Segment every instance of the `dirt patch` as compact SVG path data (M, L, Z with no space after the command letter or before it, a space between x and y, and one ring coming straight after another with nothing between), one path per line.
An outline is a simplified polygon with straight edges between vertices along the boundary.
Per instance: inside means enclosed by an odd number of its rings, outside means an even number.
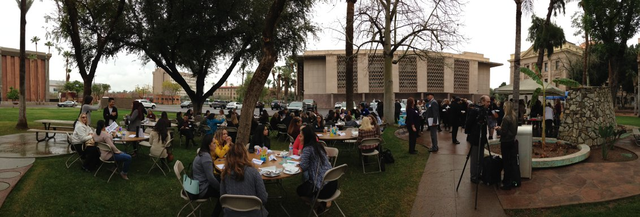
M541 142L533 142L532 158L546 158L563 156L578 152L580 150L576 147L575 147L569 143L563 143L559 142L555 143L546 143L544 149L543 148ZM500 145L495 145L491 147L491 151L495 153L501 154Z
M630 161L638 159L638 155L629 150L616 146L611 150L609 150L606 161L602 156L602 145L597 147L591 147L590 157L584 162L592 163L615 162L619 162Z

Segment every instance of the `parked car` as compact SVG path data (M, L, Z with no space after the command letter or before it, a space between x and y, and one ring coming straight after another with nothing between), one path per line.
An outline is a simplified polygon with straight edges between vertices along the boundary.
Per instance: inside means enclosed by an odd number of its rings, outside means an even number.
M137 99L135 100L143 104L144 107L147 108L155 109L156 108L156 104L149 101L150 100L142 99Z
M203 106L211 106L212 103L214 103L209 100L211 99L206 99L206 100L203 104Z
M271 110L276 110L274 109L281 110L283 108L282 103L282 101L278 100L273 100L271 103Z
M59 108L60 107L73 107L77 106L77 103L73 101L64 101L66 102L61 102L57 104Z
M226 109L241 109L242 107L242 103L238 102L230 102L226 105Z
M189 108L193 107L193 105L191 101L186 101L182 103L181 103L180 107L183 108Z
M344 102L336 102L334 106L335 109L341 109L343 104L343 103L347 104Z
M287 108L290 112L299 112L303 111L304 106L303 102L298 101L294 101L289 104Z
M347 110L350 109L346 106L346 102L343 101L341 104L341 108L343 108ZM357 107L354 101L353 104L352 109L357 109Z
M230 102L228 101L218 100L214 100L214 102L208 105L212 108L217 109L215 108L225 109L227 104Z
M317 109L317 103L312 99L304 99L303 102L303 109L306 111L316 111Z

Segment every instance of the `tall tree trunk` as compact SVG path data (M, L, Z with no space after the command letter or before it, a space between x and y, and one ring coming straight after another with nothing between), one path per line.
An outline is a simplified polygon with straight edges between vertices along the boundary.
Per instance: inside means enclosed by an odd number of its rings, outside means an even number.
M520 67L520 63L521 55L520 57L521 41L521 28L522 6L522 0L515 0L516 6L516 24L515 41L514 64L513 75L514 79L513 83L513 96L514 102L518 103L519 98L520 78L520 73L519 69ZM518 115L518 119L520 119L519 114L519 106L516 104L515 109L516 115Z
M544 23L542 32L543 32L542 36L543 38L547 38L547 31L548 27L550 24L550 20L553 10L553 5L555 4L556 0L550 0L546 17L545 23ZM538 56L536 64L539 70L539 75L542 79L544 81L542 64L545 52L545 46L541 47L543 48L539 48L538 52Z
M274 0L265 19L266 24L262 34L262 39L263 43L262 50L262 56L258 66L249 84L243 103L243 107L241 111L240 122L236 143L242 145L249 143L254 107L259 97L263 87L277 59L277 52L274 45L275 33L275 29L278 23L281 14L287 1L285 0Z
M20 91L20 95L19 99L20 103L19 108L19 118L15 128L18 129L27 129L28 125L26 115L26 71L25 67L26 55L26 48L25 44L26 38L25 39L26 31L26 12L27 14L26 1L28 0L21 0L20 5L21 10L20 21L20 61L19 65L20 67L19 72L20 82L19 80L20 85L19 89Z
M392 64L393 57L393 53L391 53L391 33L390 29L391 25L391 9L390 11L391 3L389 0L386 0L385 9L384 7L385 13L384 42L383 46L384 64L384 113L384 118L387 123L395 123L394 117L395 107L395 95L393 91ZM347 108L351 105L347 104Z
M589 66L588 68L589 62L588 64L589 53L590 43L589 39L589 35L586 29L585 30L585 49L583 54L584 60L583 80L582 84L588 86L589 86L588 70Z
M346 33L345 47L346 57L345 69L346 103L348 109L353 103L353 96L354 92L353 83L353 57L354 59L353 52L353 36L354 26L353 28L354 20L354 5L357 0L347 0L347 4L346 27L345 31Z

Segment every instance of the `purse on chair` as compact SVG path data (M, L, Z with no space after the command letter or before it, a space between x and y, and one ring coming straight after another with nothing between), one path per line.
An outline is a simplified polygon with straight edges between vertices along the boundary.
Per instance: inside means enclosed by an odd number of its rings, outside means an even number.
M187 192L194 195L198 195L200 193L199 190L199 182L200 181L191 179L187 174L183 174L183 187L185 190Z

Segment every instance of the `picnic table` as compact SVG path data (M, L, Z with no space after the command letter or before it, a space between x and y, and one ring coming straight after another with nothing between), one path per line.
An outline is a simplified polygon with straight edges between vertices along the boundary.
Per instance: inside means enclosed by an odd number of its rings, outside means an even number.
M44 129L30 129L27 131L36 133L36 140L39 142L51 139L54 139L57 133L66 133L68 134L73 132L73 125L75 121L66 120L44 119L36 120L34 122L43 124ZM39 140L39 133L45 133L45 137Z

